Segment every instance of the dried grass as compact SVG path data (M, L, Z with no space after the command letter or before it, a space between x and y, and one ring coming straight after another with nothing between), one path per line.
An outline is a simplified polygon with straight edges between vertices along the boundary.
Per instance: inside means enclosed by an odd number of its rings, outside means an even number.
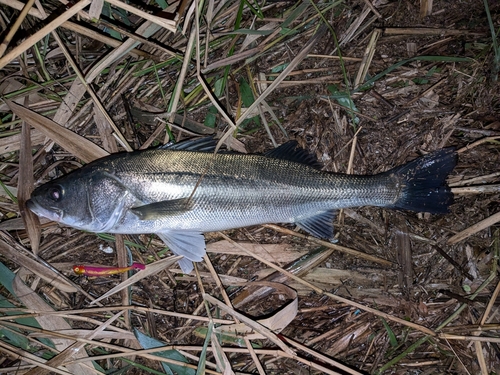
M500 87L491 83L497 78L499 5L470 1L446 4L429 1L384 3L367 1L287 2L184 1L171 3L125 3L121 1L80 1L67 7L66 2L0 0L2 36L0 47L0 91L2 95L0 133L1 204L0 243L0 366L5 374L85 374L119 371L126 373L158 373L162 364L181 374L210 373L308 374L411 373L494 373L500 366L500 328L498 312L499 200ZM449 215L433 216L365 208L344 210L336 226L339 244L328 243L275 224L207 235L209 254L192 275L182 275L161 243L150 236L121 237L87 234L38 220L23 206L34 186L110 153L153 147L165 141L215 133L223 146L242 152L263 152L291 137L316 154L328 170L347 173L376 173L435 149L452 145L458 148L459 164L449 180L457 199ZM126 265L132 259L148 264L147 269L131 277L100 279L76 278L70 271L75 263ZM112 247L112 255L98 249Z

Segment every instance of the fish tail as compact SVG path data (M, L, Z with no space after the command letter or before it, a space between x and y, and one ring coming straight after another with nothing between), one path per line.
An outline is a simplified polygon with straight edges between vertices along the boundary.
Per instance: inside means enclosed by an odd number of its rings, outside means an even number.
M131 269L134 269L143 270L147 267L144 264L136 262L135 262L131 265Z
M385 173L399 177L401 184L401 189L398 200L388 207L390 208L401 209L420 212L427 212L435 214L440 214L449 212L449 207L453 202L453 194L446 182L447 177L457 164L457 154L455 148L450 147L440 150L414 160L402 166L393 169Z

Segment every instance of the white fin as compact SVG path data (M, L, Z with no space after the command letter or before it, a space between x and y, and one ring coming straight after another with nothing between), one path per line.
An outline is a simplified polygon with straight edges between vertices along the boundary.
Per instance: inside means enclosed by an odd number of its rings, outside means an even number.
M333 220L336 214L336 210L332 210L323 212L314 216L306 218L296 222L297 225L302 229L308 232L314 236L318 238L332 240L334 239L334 235Z
M166 232L156 233L174 254L184 256L185 258L180 260L178 263L184 273L188 274L194 269L192 261L201 262L206 252L205 247L205 240L203 234L200 232L184 231L164 231Z

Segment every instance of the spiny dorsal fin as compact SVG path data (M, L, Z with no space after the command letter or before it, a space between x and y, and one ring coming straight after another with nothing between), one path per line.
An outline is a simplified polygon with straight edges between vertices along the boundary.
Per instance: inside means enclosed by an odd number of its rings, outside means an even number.
M171 142L159 147L162 149L176 150L191 151L198 151L211 152L215 151L215 148L217 143L212 136L208 137L205 137L193 139L185 140L178 143L171 143Z
M298 146L297 141L289 141L278 147L265 153L265 156L272 158L281 159L295 162L307 165L317 169L321 169L323 167L321 163L317 160L316 156L312 154Z

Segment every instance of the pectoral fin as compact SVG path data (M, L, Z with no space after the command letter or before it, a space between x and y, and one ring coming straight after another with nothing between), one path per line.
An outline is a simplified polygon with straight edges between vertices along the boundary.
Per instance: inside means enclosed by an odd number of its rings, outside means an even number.
M184 273L189 274L193 269L193 261L197 262L201 261L206 252L205 247L205 240L203 234L199 232L183 231L168 231L166 232L156 233L174 254L185 256L178 263Z
M154 220L188 211L192 208L192 200L188 198L182 198L170 200L157 202L146 205L135 207L130 210L140 219L143 220Z
M296 224L302 229L306 231L316 237L323 239L327 239L331 241L334 239L333 220L335 216L336 211L331 210L297 221Z

